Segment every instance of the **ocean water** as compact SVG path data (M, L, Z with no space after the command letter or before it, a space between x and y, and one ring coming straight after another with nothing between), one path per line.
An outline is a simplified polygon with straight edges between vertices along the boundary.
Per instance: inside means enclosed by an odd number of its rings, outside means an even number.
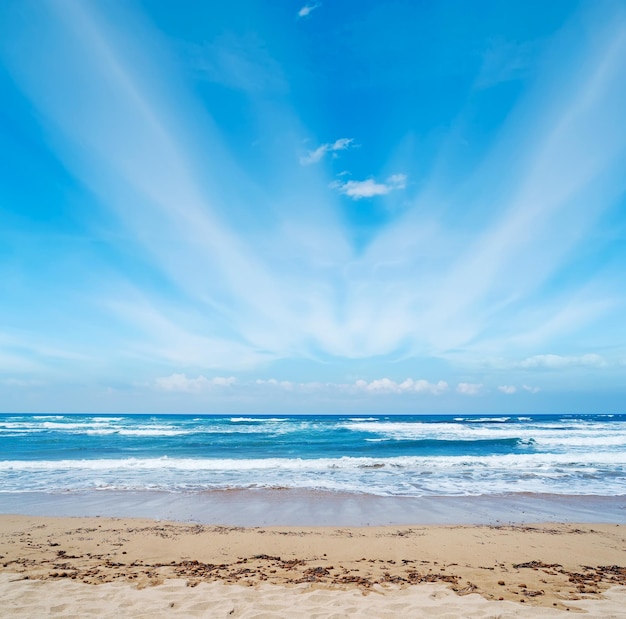
M496 416L471 417L459 416L278 416L272 417L157 415L8 415L0 415L0 494L30 492L59 493L93 491L164 491L170 493L194 493L230 489L307 489L380 496L421 497L496 495L519 493L612 496L626 495L626 415Z

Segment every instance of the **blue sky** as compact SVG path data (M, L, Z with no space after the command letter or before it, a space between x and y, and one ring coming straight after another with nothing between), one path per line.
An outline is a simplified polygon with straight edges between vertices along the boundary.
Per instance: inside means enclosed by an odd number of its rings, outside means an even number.
M616 1L346 1L298 2L289 0L214 2L51 0L4 0L0 9L0 409L6 411L438 413L624 412L626 388L626 4Z

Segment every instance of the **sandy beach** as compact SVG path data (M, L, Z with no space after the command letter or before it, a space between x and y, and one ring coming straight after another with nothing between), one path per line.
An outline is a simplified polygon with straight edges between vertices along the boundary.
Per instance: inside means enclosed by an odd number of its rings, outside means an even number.
M626 528L616 524L570 524L454 526L322 527L249 527L200 525L139 519L88 518L60 518L2 515L0 519L0 616L23 618L47 616L149 617L338 617L353 616L376 617L417 616L446 617L559 617L579 611L593 617L623 617L626 604Z

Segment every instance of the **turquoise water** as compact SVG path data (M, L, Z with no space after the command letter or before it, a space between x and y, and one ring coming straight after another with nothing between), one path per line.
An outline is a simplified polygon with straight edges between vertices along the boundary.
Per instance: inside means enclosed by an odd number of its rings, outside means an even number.
M134 491L151 490L194 493L222 489L267 488L313 489L384 496L455 496L536 493L615 496L626 495L626 415L494 416L294 416L82 415L8 415L0 415L0 492Z

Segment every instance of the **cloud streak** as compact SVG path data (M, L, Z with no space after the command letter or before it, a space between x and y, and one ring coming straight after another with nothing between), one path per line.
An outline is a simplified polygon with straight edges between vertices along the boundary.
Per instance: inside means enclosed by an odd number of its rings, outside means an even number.
M567 356L552 354L536 355L519 362L518 367L526 369L559 369L571 367L593 367L598 368L605 367L607 364L604 358L598 354L590 353L585 355L575 356Z
M321 7L321 3L315 3L311 4L306 4L297 12L298 18L302 18L309 17L313 11Z
M263 139L276 145L255 175L247 162L255 157L252 146L240 158L212 114L211 100L200 102L174 67L167 42L140 16L113 4L73 2L33 4L32 30L13 29L3 47L12 75L41 117L48 147L84 192L95 197L93 209L111 228L100 232L113 249L95 265L84 266L83 310L100 323L111 368L120 357L163 366L160 389L194 393L213 386L203 373L208 369L228 373L287 359L341 363L370 358L382 364L416 358L418 375L429 376L428 363L434 358L456 369L489 358L503 358L502 367L523 371L580 367L598 371L609 365L610 338L596 326L600 315L618 324L624 301L621 269L610 270L611 256L599 256L587 271L578 268L577 255L590 238L601 237L597 223L611 209L622 187L626 126L621 120L626 104L626 22L622 15L595 18L596 34L579 42L576 59L548 67L495 135L483 158L464 176L445 183L401 158L384 157L378 169L361 164L360 180L337 179L330 184L321 162L355 147L353 138L341 137L295 158L303 136L314 134L290 107L284 84L270 90L281 102L273 108L256 68L282 76L281 67L257 40L252 47L265 50L261 61L238 39L208 50L211 80L238 92L240 109L253 108L258 115L248 124L273 128ZM348 384L362 394L479 394L484 379L461 372L445 381L379 379ZM380 222L376 199L408 188L418 191L405 210ZM347 209L364 212L380 225L362 246L352 240L360 233L347 223ZM520 377L499 378L501 393L512 395ZM306 4L298 14L306 18L319 4ZM10 349L5 366L23 353ZM91 342L92 352L100 350L100 342ZM589 284L603 268L595 287ZM257 388L274 388L268 380Z
M336 157L336 153L354 147L354 140L351 138L339 138L335 142L323 144L314 150L309 152L299 160L301 165L305 166L317 163L322 160L327 153L333 153Z

